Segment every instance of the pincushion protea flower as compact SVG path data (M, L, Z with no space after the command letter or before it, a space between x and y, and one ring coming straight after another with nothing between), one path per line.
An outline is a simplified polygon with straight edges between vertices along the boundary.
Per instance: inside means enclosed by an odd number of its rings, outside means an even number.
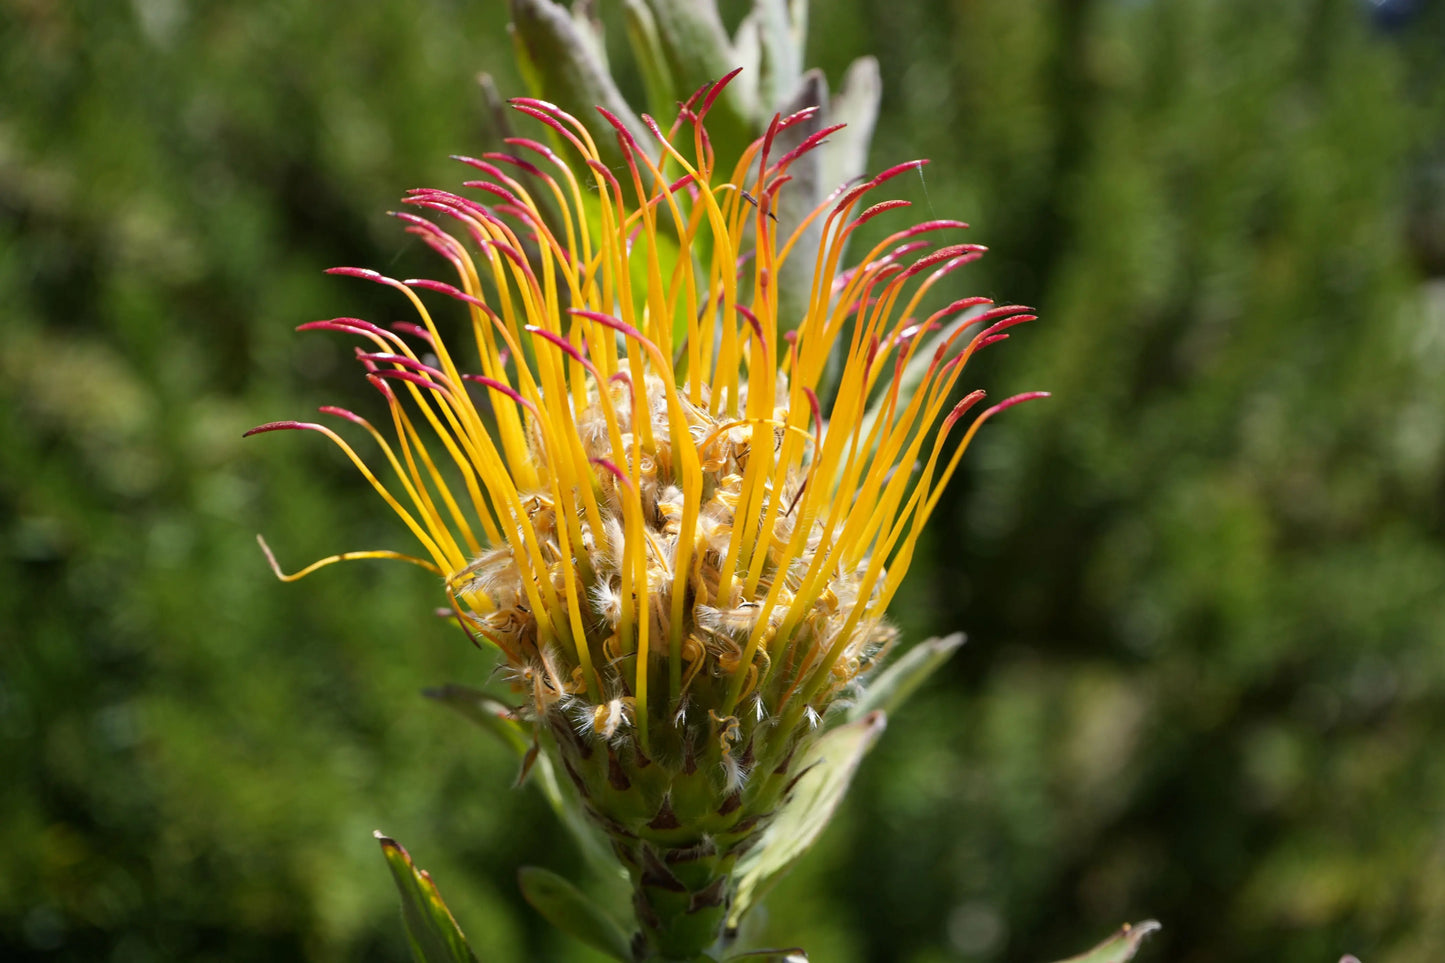
M357 551L318 561L287 580L344 558L399 557L437 572L459 624L500 651L522 719L533 721L633 879L640 955L692 959L716 941L729 916L735 866L806 776L799 761L834 703L853 691L894 642L884 615L911 560L921 532L974 432L994 413L1038 393L1013 397L975 416L950 452L946 440L983 392L952 402L966 360L1032 314L971 297L919 317L923 297L941 278L982 255L980 245L932 242L967 225L934 219L891 233L850 270L839 267L843 246L862 224L907 202L864 203L874 190L923 162L904 163L838 192L783 238L774 215L792 164L837 128L824 128L785 152L777 146L811 111L777 117L731 172L715 171L704 119L729 77L694 94L668 132L644 117L656 142L643 145L610 113L627 169L608 169L583 123L543 100L517 99L512 106L546 126L576 161L535 140L510 138L512 152L458 159L480 172L471 197L427 188L409 194L402 222L454 268L457 282L392 279L362 268L332 270L392 287L409 300L421 323L383 327L348 317L301 325L360 337L356 357L389 409L390 432L340 407L320 410L368 433L394 476L384 483L343 437L321 423L275 422L252 430L305 429L324 433L341 448L422 543L422 556ZM806 314L780 318L776 277L811 225L822 226ZM421 295L438 294L465 306L474 344L457 351Z

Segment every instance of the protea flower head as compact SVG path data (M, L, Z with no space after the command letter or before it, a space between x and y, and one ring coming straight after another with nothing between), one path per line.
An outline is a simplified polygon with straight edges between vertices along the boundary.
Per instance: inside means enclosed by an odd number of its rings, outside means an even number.
M479 173L466 196L431 188L409 192L401 221L455 270L454 282L392 279L367 269L333 269L391 287L409 301L420 322L383 326L345 317L300 326L358 336L357 359L387 407L387 430L340 407L320 410L370 436L389 472L385 481L341 435L320 423L280 422L254 429L304 428L328 435L348 456L423 545L421 555L360 551L321 560L289 579L347 557L400 557L434 571L461 626L500 652L521 718L533 722L633 879L642 954L693 959L736 917L734 869L801 781L805 749L829 723L829 707L854 694L896 638L885 616L936 503L974 432L994 413L1033 394L1006 399L960 427L983 393L955 394L968 358L1032 314L971 297L924 314L920 307L937 281L983 254L979 245L952 242L965 223L933 219L894 231L847 270L839 262L845 243L866 222L907 205L899 199L869 204L876 189L923 162L905 163L837 191L785 237L774 214L794 163L834 130L826 127L784 152L777 145L810 111L777 117L731 171L716 171L704 119L731 76L696 93L667 131L644 116L652 140L643 143L609 113L626 169L606 167L586 126L552 104L528 98L511 103L554 135L556 147L512 137L509 152L458 159ZM822 233L803 315L780 317L776 279L806 230ZM446 303L469 323L467 345L432 310Z

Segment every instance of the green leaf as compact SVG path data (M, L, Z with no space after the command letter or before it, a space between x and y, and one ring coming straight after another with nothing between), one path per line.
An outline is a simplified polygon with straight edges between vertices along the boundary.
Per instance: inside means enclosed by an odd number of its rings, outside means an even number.
M460 684L449 684L441 687L422 690L425 696L447 706L495 736L517 753L523 767L518 779L519 784L531 775L548 803L594 869L605 878L611 878L621 870L611 851L557 778L556 771L547 755L538 751L538 747L527 727L515 719L510 708L478 689Z
M532 743L528 730L515 716L509 707L478 689L458 684L450 684L435 688L423 689L423 696L447 706L496 737L521 757L525 756Z
M845 794L861 761L886 726L886 713L875 711L863 717L827 732L805 751L794 765L800 776L791 796L767 830L762 840L739 864L737 894L728 924L736 925L748 908L759 900L781 876L819 837Z
M573 795L564 790L549 757L543 752L536 761L537 784L554 812L572 836L589 865L604 879L612 879L621 876L625 877L625 873L609 846L603 839L595 827L587 818Z
M751 17L756 25L756 34L761 48L757 111L764 116L783 109L785 102L800 84L803 70L802 64L803 54L801 39L794 34L786 0L754 0Z
M598 41L595 35L589 36L566 8L549 0L511 0L512 26L515 52L521 72L536 96L555 104L572 115L588 128L604 163L612 168L625 164L614 129L593 107L601 105L617 116L640 143L647 144L650 136L617 87L613 78L597 53Z
M768 949L751 951L726 958L722 963L808 963L808 956L801 948L790 948L788 949Z
M662 45L670 59L675 73L689 92L716 80L732 69L732 47L715 0L647 0L657 26ZM726 101L737 97L739 88L732 88L723 96Z
M931 638L913 647L867 682L863 692L847 713L850 720L861 718L871 711L882 710L891 714L935 671L940 667L961 647L965 640L963 633L954 633L947 636Z
M426 872L415 867L408 853L394 840L377 831L375 835L380 843L401 897L403 916L415 960L419 963L478 963L476 956L471 952L461 931L442 899L434 883Z
M643 80L647 103L654 116L666 119L669 110L686 95L681 92L674 80L662 47L655 19L643 0L623 0L629 43Z
M877 60L869 55L854 61L845 73L841 87L833 96L829 108L828 124L843 123L849 125L831 136L821 149L823 156L823 180L829 190L864 173L881 100L882 86L880 70Z
M737 66L735 54L714 0L646 0L656 23L658 37L672 76L685 97L704 85L716 81ZM749 78L742 83L732 82L714 104L708 115L708 130L715 149L720 170L728 172L760 128L755 122L756 81Z
M589 898L563 877L541 867L523 867L518 874L519 884L524 897L548 922L594 948L624 963L633 959L629 940L619 925Z
M1144 938L1162 928L1159 922L1152 920L1148 920L1135 924L1124 924L1115 934L1085 953L1059 962L1062 963L1123 963L1133 958Z
M755 11L750 11L739 24L733 37L733 59L735 67L740 67L742 72L731 82L743 88L745 99L757 100L763 52L763 43L760 34L761 27Z
M596 9L596 3L584 2L574 2L570 12L579 37L587 44L589 54L594 57L605 73L611 73L607 55L604 28Z

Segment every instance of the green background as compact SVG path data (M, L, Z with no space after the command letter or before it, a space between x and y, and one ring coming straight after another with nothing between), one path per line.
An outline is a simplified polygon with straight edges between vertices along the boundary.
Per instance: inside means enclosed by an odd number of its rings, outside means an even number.
M972 640L891 726L834 827L771 901L770 932L826 962L1047 961L1082 949L1128 918L1164 921L1143 960L1332 962L1348 950L1370 963L1434 963L1445 958L1445 12L1437 1L1372 6L1352 0L829 0L814 5L809 59L836 81L852 57L877 54L886 88L872 166L927 155L927 173L900 186L920 217L964 217L993 252L939 298L975 293L1039 306L1042 319L978 362L973 379L996 395L1047 387L1056 397L998 418L969 455L894 611L908 638L964 628ZM416 693L438 681L487 682L492 659L429 614L440 598L426 572L382 562L337 566L291 587L273 581L252 537L264 531L288 568L346 548L409 547L408 535L325 441L297 435L240 441L243 429L325 404L371 405L341 338L293 333L297 323L341 314L395 321L399 306L380 289L320 273L335 263L436 275L436 263L384 213L406 188L463 180L448 154L488 149L489 122L473 74L491 70L505 93L519 93L500 0L327 4L2 0L0 15L0 954L6 960L404 960L393 889L370 831L394 834L437 879L483 960L591 959L542 925L516 894L514 870L528 861L566 870L571 846L504 751Z

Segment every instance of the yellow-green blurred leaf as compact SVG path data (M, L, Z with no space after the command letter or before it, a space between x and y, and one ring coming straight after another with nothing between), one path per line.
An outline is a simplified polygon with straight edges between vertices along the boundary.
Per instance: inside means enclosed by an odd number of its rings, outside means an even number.
M825 733L794 764L801 775L791 797L765 833L763 841L739 863L737 894L729 923L734 924L819 837L845 794L861 761L886 726L886 714L880 710Z
M1061 963L1125 963L1133 958L1144 938L1162 928L1160 923L1152 919L1135 924L1124 924L1114 935L1087 952L1060 962Z
M617 922L570 882L557 874L539 867L523 867L519 872L519 884L525 898L548 922L594 948L624 963L633 959L629 940Z
M380 843L401 897L403 916L415 959L420 963L478 963L458 925L443 901L436 886L427 873L416 868L406 850L395 841L379 832L374 833Z

